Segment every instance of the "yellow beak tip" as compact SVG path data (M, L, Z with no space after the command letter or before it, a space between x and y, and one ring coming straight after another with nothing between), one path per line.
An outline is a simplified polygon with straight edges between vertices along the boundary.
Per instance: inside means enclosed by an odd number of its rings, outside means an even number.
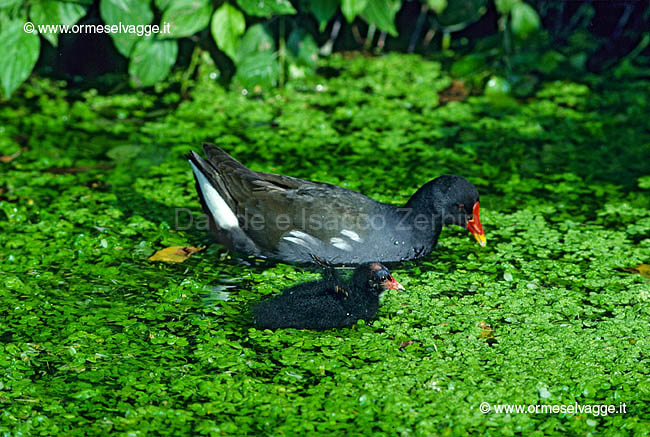
M481 247L485 247L486 245L487 244L485 235L474 234L474 237Z

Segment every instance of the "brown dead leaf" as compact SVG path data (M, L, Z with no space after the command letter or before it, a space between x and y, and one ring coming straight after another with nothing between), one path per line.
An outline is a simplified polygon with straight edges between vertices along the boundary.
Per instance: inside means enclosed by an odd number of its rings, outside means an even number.
M481 321L477 326L481 329L480 336L481 339L494 339L494 330L490 325L483 321Z
M650 279L650 265L648 264L640 264L635 268L627 268L621 269L627 272L633 273L637 273L647 279Z
M444 104L450 101L461 101L466 99L469 94L468 90L465 86L465 82L461 81L453 81L451 85L447 88L443 90L439 93L439 99L441 104Z
M199 248L188 246L173 246L162 249L158 251L148 258L151 261L173 262L178 263L184 262L186 260L194 253L198 252L204 249L205 245Z
M22 148L16 152L10 155L0 156L0 162L8 163L12 161L23 153L27 150L27 147Z
M415 343L415 341L413 340L408 340L408 341L400 343L400 348L403 348L411 345Z
M641 275L642 276L648 279L650 279L650 265L646 264L639 264L641 265L637 266L637 269Z

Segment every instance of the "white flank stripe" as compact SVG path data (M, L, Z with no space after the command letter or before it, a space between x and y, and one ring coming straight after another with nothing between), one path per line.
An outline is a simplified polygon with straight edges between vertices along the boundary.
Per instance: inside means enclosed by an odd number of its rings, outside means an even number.
M287 236L286 235L283 239L293 243L304 247L310 250L314 249L305 241L299 238Z
M332 245L342 250L349 251L353 250L352 249L352 248L347 242L340 238L335 237L330 239L330 241Z
M345 236L356 242L362 242L362 239L356 232L343 229L340 233Z
M294 231L289 232L289 236L298 238L303 240L309 244L314 246L318 245L320 240L302 231L296 230L292 230Z
M196 176L206 204L218 226L223 229L230 229L240 227L237 218L217 191L210 183L200 170L190 161L189 161Z

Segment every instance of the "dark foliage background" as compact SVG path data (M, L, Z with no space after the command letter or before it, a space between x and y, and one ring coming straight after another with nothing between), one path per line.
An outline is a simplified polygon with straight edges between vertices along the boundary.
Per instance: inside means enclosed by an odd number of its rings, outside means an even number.
M119 76L130 75L132 87L152 86L165 79L174 68L185 79L194 77L198 64L208 59L217 65L220 83L227 85L234 82L245 88L260 89L281 85L292 78L315 73L317 58L341 50L359 50L376 54L389 49L426 54L478 53L489 67L525 94L529 91L530 83L519 84L522 75L540 70L545 73L573 71L601 71L613 68L628 56L641 63L647 62L649 10L648 2L637 0L604 1L584 0L567 1L543 0L429 0L425 1L373 0L254 1L250 0L213 1L209 0L158 0L147 2L136 0L5 0L0 3L0 49L7 54L0 62L3 95L6 100L32 71L84 87L119 87L125 82ZM171 33L139 36L121 33L27 34L22 26L29 21L36 26L49 24L84 25L161 25L170 23Z

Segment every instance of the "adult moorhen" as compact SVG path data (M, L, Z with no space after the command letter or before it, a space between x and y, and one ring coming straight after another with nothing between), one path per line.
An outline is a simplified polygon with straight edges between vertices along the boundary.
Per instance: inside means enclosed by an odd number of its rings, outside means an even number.
M366 263L356 268L348 284L338 275L333 267L324 265L323 280L304 283L288 288L280 295L264 301L253 308L253 322L258 328L273 329L287 328L308 329L324 329L349 327L361 319L370 320L377 315L380 295L387 289L404 290L403 286L394 279L386 267L379 263Z
M418 258L429 254L435 246L443 225L454 224L467 227L482 247L486 245L486 239L479 219L479 195L477 189L464 178L457 176L441 176L427 183L416 192L403 207L380 203L360 193L330 184L309 181L287 176L251 171L224 151L210 144L203 144L206 161L192 150L187 156L193 170L200 199L218 241L230 248L245 254L287 262L312 262L311 253L335 264L359 264L373 261L396 262Z

